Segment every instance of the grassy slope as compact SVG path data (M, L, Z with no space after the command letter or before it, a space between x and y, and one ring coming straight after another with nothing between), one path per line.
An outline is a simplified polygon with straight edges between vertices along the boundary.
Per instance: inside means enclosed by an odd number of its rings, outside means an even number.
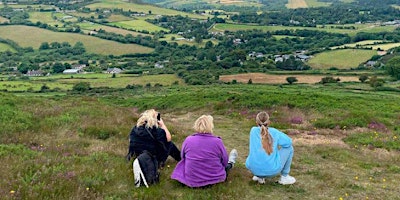
M353 24L350 26L355 26L356 28L355 30L347 29L340 29L332 28L329 26L324 27L326 28L319 27L315 28L307 27L298 27L276 26L262 26L254 25L234 24L217 24L213 27L212 31L222 31L227 30L231 31L246 30L258 29L264 31L288 30L297 30L301 29L313 30L322 31L345 34L354 35L359 32L373 32L394 31L396 27L394 26L377 26L370 24L353 25Z
M0 52L11 51L12 52L16 52L16 50L9 45L4 43L0 43Z
M123 21L108 23L125 29L129 29L139 31L146 30L150 32L163 31L167 32L170 31L166 29L155 25L150 23L143 20L131 20L127 21Z
M360 94L338 88L315 88L307 86L286 86L282 88L274 86L250 85L227 85L210 87L175 87L168 89L155 90L137 95L127 93L112 94L106 99L93 96L35 97L17 97L7 94L0 94L0 108L2 112L0 138L0 160L3 164L0 175L0 195L5 199L178 199L262 199L266 198L285 199L396 199L400 194L397 188L400 178L400 154L397 150L389 152L381 149L369 149L365 146L347 145L340 139L346 136L364 132L375 132L364 128L351 128L351 122L345 128L341 122L351 120L363 120L370 117L380 122L384 122L390 129L399 124L398 95L381 92L367 92ZM168 178L176 162L170 160L162 171L160 184L149 188L134 188L131 167L123 158L127 150L127 135L138 114L132 107L142 109L152 107L160 108L166 123L173 135L173 139L179 146L185 137L192 133L191 126L196 118L205 112L215 116L215 133L223 138L227 149L237 148L239 152L238 162L229 175L228 182L205 189L192 189L184 187ZM254 123L254 115L257 111L265 109L271 113L273 126L289 133L291 129L299 129L299 134L290 136L294 139L295 153L291 174L299 180L294 186L282 186L274 183L275 179L268 181L266 185L258 185L251 181L251 174L246 170L244 163L248 150L248 131ZM315 126L319 121L328 119L333 124L338 124L339 128L331 129L323 129ZM300 116L304 121L301 125L291 124L290 119L294 116ZM102 134L110 136L107 140L95 139ZM379 137L387 137L389 133L377 131ZM392 136L385 141L399 141Z
M346 49L343 50L335 50L321 53L314 55L315 57L309 60L308 63L312 68L319 69L328 69L332 67L335 67L339 69L343 69L356 68L360 64L367 61L374 55L376 55L376 50L366 50Z
M192 18L205 19L207 19L207 16L198 15L174 10L170 9L167 9L147 4L140 4L130 3L118 0L114 1L115 0L103 0L99 3L89 4L87 7L91 9L102 8L108 9L115 8L134 11L139 12L143 12L146 14L148 14L150 10L152 15L177 15L188 16Z
M68 42L72 45L79 41L83 43L87 51L92 53L107 54L105 55L111 54L118 55L134 53L150 53L153 49L146 47L138 45L132 44L123 44L113 41L105 40L90 36L79 34L68 33L54 32L48 30L27 26L14 25L10 26L0 26L0 37L13 40L23 47L28 47L39 48L40 44L44 42Z

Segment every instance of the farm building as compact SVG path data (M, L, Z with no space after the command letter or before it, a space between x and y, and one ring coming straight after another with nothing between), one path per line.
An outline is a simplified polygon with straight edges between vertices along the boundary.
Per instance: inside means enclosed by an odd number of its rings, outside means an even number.
M113 74L118 74L122 72L123 71L119 68L108 68L106 72L106 73Z
M67 69L63 71L63 74L75 74L82 73L82 70L80 69Z

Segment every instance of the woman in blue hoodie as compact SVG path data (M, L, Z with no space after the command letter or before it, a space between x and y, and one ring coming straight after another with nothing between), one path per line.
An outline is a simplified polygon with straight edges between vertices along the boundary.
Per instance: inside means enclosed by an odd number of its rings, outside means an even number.
M264 112L257 113L256 120L257 126L253 127L250 132L249 154L246 160L246 167L252 172L254 181L258 181L261 185L265 183L265 178L270 178L280 174L281 176L278 182L283 185L292 184L296 182L295 178L289 175L294 150L292 144L292 140L284 133L276 129L268 126L270 122L268 113Z

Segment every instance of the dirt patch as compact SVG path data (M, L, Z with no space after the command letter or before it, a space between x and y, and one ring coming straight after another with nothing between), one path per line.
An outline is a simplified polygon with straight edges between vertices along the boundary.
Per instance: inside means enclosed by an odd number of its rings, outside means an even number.
M295 83L305 83L312 84L320 82L322 78L328 76L326 75L275 75L259 73L248 73L246 74L224 75L220 76L220 80L224 82L231 82L234 80L241 83L247 83L251 79L253 84L254 83L259 83L280 84L287 83L286 78L289 77L296 77L298 81L298 82ZM339 78L341 83L342 82L352 82L359 81L359 77L357 76L332 76L335 78Z

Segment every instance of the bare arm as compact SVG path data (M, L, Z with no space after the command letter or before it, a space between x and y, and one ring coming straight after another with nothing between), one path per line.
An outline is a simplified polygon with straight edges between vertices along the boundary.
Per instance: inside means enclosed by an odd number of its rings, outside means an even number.
M164 130L166 133L166 138L168 142L170 142L172 137L171 136L171 135L168 129L164 123L162 119L161 118L158 122L160 128L164 129Z

